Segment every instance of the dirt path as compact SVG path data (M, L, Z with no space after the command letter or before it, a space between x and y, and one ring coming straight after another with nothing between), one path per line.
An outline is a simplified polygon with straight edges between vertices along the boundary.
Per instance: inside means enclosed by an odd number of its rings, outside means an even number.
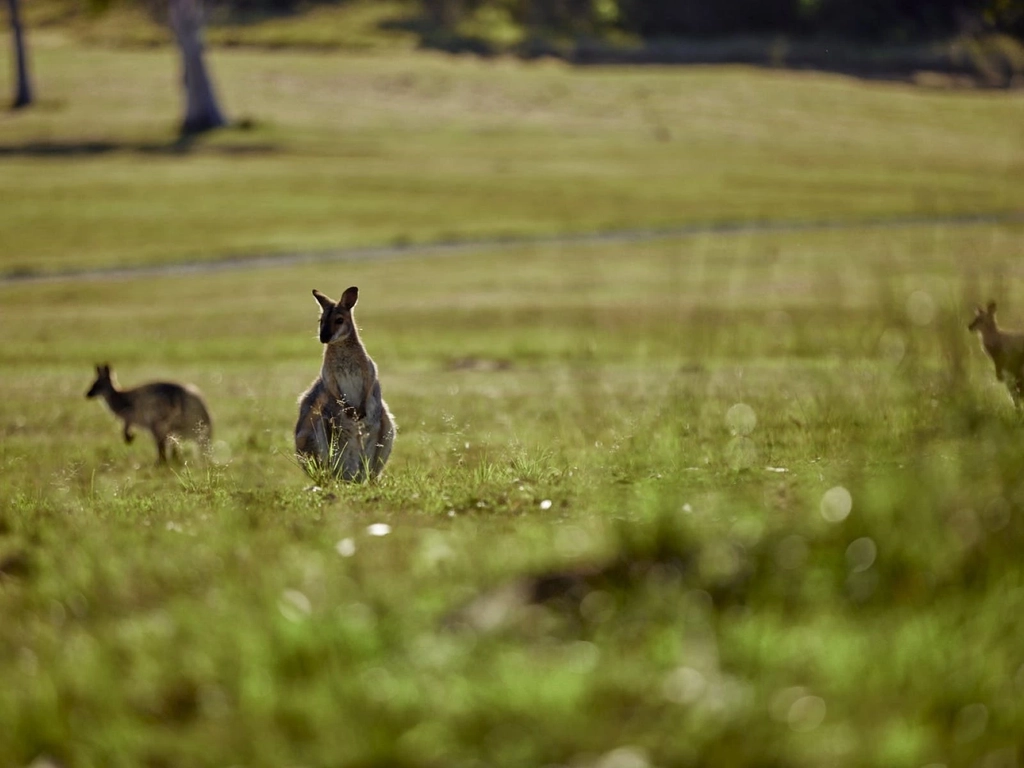
M377 260L438 256L531 246L631 243L707 235L727 235L835 231L935 226L954 227L1001 224L1024 224L1024 212L951 216L909 216L848 221L832 220L802 221L761 221L694 224L664 229L643 229L516 238L501 238L427 244L395 245L285 254L231 257L217 260L183 262L160 265L73 270L44 274L0 274L0 286L78 281L125 280L143 277L186 275L280 267L323 262Z

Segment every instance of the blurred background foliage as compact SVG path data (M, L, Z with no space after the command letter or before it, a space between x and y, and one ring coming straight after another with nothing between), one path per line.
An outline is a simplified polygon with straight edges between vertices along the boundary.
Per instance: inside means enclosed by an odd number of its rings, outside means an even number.
M706 0L423 0L417 3L427 20L438 27L453 28L477 17L501 18L526 29L574 34L604 33L614 30L636 34L645 38L666 36L705 37L764 32L806 35L825 34L874 41L906 41L965 32L994 31L1015 35L1024 35L1024 2L1020 0L720 0L711 3ZM315 4L345 4L341 0L208 0L208 7L234 15L296 13Z
M720 0L711 3L706 0L390 0L373 4L431 34L463 32L467 27L481 28L509 26L526 35L566 35L574 37L601 37L628 35L648 40L667 37L702 38L766 33L805 37L824 36L878 43L916 42L964 34L996 33L1024 37L1024 0ZM363 0L204 0L212 23L245 23L267 18L300 14L326 7L342 8L367 5ZM26 11L52 18L92 12L112 6L141 6L159 16L167 0L50 0Z

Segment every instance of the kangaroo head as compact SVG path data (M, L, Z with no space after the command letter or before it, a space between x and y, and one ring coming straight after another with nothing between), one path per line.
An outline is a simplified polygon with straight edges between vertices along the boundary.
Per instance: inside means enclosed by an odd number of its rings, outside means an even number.
M975 309L975 316L968 326L969 331L990 332L996 330L996 302L990 301L984 310L979 305Z
M337 303L315 289L313 294L321 309L319 336L321 343L328 344L345 341L355 333L355 326L352 311L358 300L358 287L350 287L342 295L341 299Z
M114 389L111 370L109 364L95 365L96 374L97 378L86 394L86 398L94 398Z

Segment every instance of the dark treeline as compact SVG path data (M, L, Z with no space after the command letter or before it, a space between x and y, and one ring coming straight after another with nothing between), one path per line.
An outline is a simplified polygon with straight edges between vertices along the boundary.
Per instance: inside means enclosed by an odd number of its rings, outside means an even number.
M784 33L798 35L825 35L881 42L888 41L900 42L963 33L976 33L988 30L1017 34L1024 34L1024 0L620 0L620 22L624 28L647 37L666 35L675 36L710 37L748 33Z
M1024 0L419 0L423 18L434 27L451 29L482 13L497 13L528 30L577 36L600 35L612 32L628 32L648 39L663 37L707 38L748 34L784 34L800 36L827 36L874 42L908 42L952 35L1000 32L1024 38ZM207 5L240 14L294 12L311 4L311 0L207 0ZM319 2L345 2L341 0L319 0Z

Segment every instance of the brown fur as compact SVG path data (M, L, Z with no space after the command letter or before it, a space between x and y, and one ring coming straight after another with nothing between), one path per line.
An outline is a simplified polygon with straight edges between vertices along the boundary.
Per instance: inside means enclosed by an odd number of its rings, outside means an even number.
M344 480L363 481L382 472L390 454L396 429L393 418L382 398L376 367L359 338L352 311L358 299L358 288L347 289L338 303L315 290L313 294L321 308L319 339L325 345L320 375L299 399L299 416L295 430L296 453L304 464L314 460Z
M998 327L996 319L996 302L990 301L986 308L976 307L974 318L968 326L969 330L978 333L983 348L993 362L997 378L1005 383L1015 404L1019 407L1024 395L1024 333L1003 330Z
M123 432L125 443L131 443L134 437L131 428L135 426L146 429L153 435L157 447L159 462L166 462L168 444L175 450L174 439L195 439L203 448L208 448L212 435L212 421L201 395L193 386L167 382L155 382L142 385L133 389L119 390L109 365L97 365L96 369L97 379L86 394L87 398L102 397L115 415L124 422Z

